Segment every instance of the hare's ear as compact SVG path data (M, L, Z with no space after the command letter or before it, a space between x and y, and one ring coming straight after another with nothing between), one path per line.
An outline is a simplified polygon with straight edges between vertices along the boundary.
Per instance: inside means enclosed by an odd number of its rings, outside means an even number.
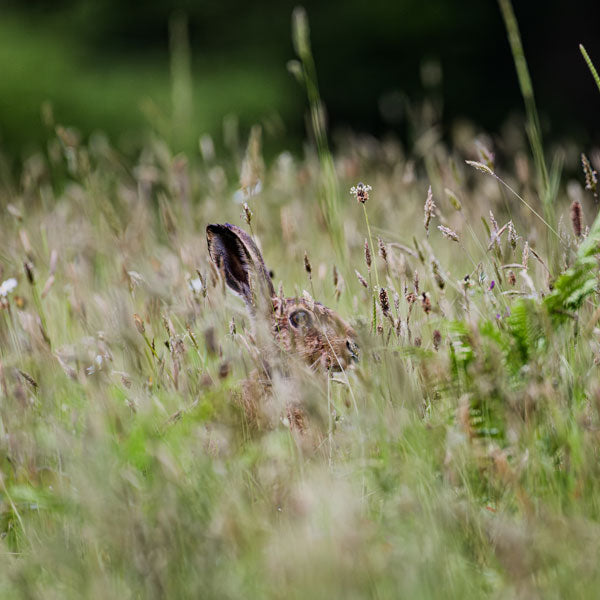
M232 291L242 296L249 306L256 306L256 293L268 295L269 299L275 295L274 288L258 247L247 233L237 226L226 223L224 224L211 224L207 226L207 240L210 257L220 271L224 274L226 283Z

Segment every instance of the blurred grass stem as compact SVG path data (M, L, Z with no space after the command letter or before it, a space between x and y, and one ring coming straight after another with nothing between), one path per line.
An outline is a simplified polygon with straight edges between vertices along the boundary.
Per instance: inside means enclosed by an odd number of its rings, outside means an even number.
M542 200L547 219L551 220L551 206L553 197L549 174L544 155L541 128L533 88L518 26L511 0L498 0L507 32L520 87L525 106L527 118L527 131L538 175L541 180Z
M344 264L345 254L343 229L339 213L339 186L334 164L327 137L325 110L320 95L315 64L311 49L309 24L305 9L297 6L292 13L292 32L294 47L301 64L301 70L297 77L304 86L307 93L312 127L315 139L321 172L321 179L318 200L325 222L335 250L340 260Z

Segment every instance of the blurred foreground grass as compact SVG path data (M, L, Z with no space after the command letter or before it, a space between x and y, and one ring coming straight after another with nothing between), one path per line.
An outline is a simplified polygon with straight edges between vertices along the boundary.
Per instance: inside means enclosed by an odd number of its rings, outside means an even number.
M203 138L201 161L172 153L164 140L154 134L135 162L123 161L101 134L82 145L76 132L59 127L44 152L28 158L19 177L5 180L0 193L0 281L4 281L0 327L0 596L6 598L365 598L597 597L600 538L600 410L597 254L600 234L592 190L586 190L584 177L561 183L554 206L555 234L492 175L497 172L528 204L541 206L522 131L512 129L503 144L504 165L495 165L490 139L458 130L450 146L443 145L425 119L415 149L350 136L342 142L331 173L339 183L343 244L336 255L316 199L323 182L316 153L297 159L286 153L264 162L256 129L246 151L215 152L210 138ZM242 382L256 366L251 327L241 301L226 292L208 261L204 231L207 222L243 223L241 199L253 210L252 226L277 283L291 296L308 290L357 326L362 360L349 374L315 373L289 356L283 358L262 401L273 425L256 430L241 408ZM367 208L375 240L370 271L363 257L366 232L362 208L347 192L361 178L373 187ZM291 399L303 405L316 435L307 438L287 428L283 408ZM392 305L388 316L376 301L375 268ZM430 184L433 195L428 234L423 226L423 207ZM571 223L575 202L584 213L581 230L573 232ZM302 267L305 250L312 261L312 285ZM458 242L445 237L438 224L453 230Z
M99 132L84 143L77 131L56 124L51 110L45 114L49 134L44 152L30 155L18 173L4 168L0 190L0 496L0 596L8 598L333 598L597 597L599 545L600 344L598 282L600 223L597 213L599 152L567 148L548 170L534 112L529 111L529 131L536 161L528 159L523 129L511 125L496 143L466 126L456 128L448 145L439 140L435 102L414 110L415 146L349 135L339 140L337 155L330 155L303 11L294 12L295 47L300 61L290 68L307 88L316 146L299 159L288 153L264 159L261 127L253 127L245 147L232 120L221 145L205 134L199 141L200 156L172 152L182 143L170 131L190 118L191 79L186 79L185 44L174 51L173 114L165 119L165 138L158 118L135 160L124 159ZM266 372L261 320L251 323L240 300L226 292L219 271L209 264L204 231L208 222L244 223L260 244L276 284L290 296L316 296L351 321L358 333L362 359L355 369L339 373L313 371L291 354L271 352ZM68 63L64 48L49 51L47 83ZM287 410L291 404L302 407L308 431L290 428ZM373 187L364 206L347 193L360 178ZM577 179L561 181L561 161L584 166ZM524 62L520 73L525 101L534 106ZM509 17L507 25L518 57L518 30ZM3 86L27 80L9 71ZM268 373L268 381L258 382L256 370Z

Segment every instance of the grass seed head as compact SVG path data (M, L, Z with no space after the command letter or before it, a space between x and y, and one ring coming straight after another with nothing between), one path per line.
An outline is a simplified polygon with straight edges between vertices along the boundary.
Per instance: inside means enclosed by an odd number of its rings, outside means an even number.
M387 317L390 313L390 307L388 294L385 288L382 287L379 292L379 299L383 314Z
M477 152L479 156L481 163L485 164L489 169L493 171L495 163L495 157L494 153L485 146L480 140L476 141Z
M133 315L136 328L141 335L145 334L145 326L143 321L137 313Z
M309 276L310 279L312 275L312 267L307 253L305 250L304 255L304 266L305 270Z
M508 224L508 236L509 242L513 251L516 249L518 237L513 223L511 219Z
M570 209L571 221L574 233L577 238L581 237L582 233L582 207L579 201L576 200L572 202Z
M492 211L491 209L489 212L490 216L490 220L492 227L492 228L495 233L498 233L498 224Z
M586 189L591 191L595 199L598 200L597 177L597 173L592 167L589 160L586 155L582 152L581 157L582 165L585 177Z
M244 202L242 206L243 206L243 215L242 215L246 223L250 226L251 224L253 214L247 202Z
M456 242L460 242L459 237L457 233L451 229L447 227L441 225L437 227L440 231L446 238Z
M429 225L434 212L436 206L433 200L431 184L428 189L427 197L424 206L424 225L427 235L429 235Z
M462 205L459 199L455 193L451 190L449 188L445 188L445 192L448 199L453 208L457 211L461 211L462 209Z
M365 261L367 265L369 272L371 267L372 261L372 257L369 245L367 239L365 239L364 245L364 249Z
M435 280L440 290L443 290L445 286L445 281L441 273L440 265L436 258L432 258L431 263L432 273Z
M435 351L438 351L442 338L440 331L437 329L435 329L432 338L433 344Z
M465 163L480 171L485 174L492 175L494 175L494 171L488 166L478 161L466 160Z
M206 297L207 293L207 285L205 277L203 275L199 269L196 269L196 272L200 281L201 287L201 291L203 296Z
M356 275L359 281L363 287L368 288L368 284L364 277L362 276L358 270L355 270Z
M28 281L30 285L34 285L35 283L35 279L33 263L29 261L25 261L27 262L24 262L24 268L27 278Z
M29 261L33 261L34 255L33 248L31 245L27 231L24 229L19 229L19 238L23 247L23 249Z
M388 260L387 249L382 239L378 237L378 243L379 255L387 265Z

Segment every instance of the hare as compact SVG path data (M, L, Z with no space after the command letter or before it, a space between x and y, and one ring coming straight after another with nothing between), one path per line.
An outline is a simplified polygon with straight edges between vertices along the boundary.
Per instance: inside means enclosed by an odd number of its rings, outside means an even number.
M206 231L210 257L230 289L244 300L252 320L263 319L268 324L271 337L284 352L294 354L310 366L318 370L345 370L358 360L358 350L355 330L333 310L315 301L305 298L286 298L277 295L261 253L254 241L243 229L229 223L208 225ZM298 407L288 407L288 419L302 429L302 415ZM269 359L264 357L267 373ZM245 402L247 410L249 405Z

